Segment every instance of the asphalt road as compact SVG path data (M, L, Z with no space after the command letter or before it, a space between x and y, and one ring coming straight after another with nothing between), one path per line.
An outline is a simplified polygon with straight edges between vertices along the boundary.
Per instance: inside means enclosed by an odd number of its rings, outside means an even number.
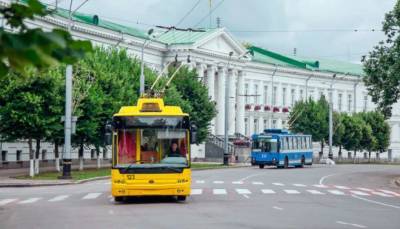
M142 198L132 199L125 203L115 203L110 196L110 181L106 180L76 185L28 188L0 188L0 228L148 228L297 228L375 228L396 229L400 228L400 189L390 182L390 178L400 175L400 166L355 165L322 166L318 165L301 169L259 169L255 167L249 168L226 169L193 171L192 196L184 203L177 202L171 198Z

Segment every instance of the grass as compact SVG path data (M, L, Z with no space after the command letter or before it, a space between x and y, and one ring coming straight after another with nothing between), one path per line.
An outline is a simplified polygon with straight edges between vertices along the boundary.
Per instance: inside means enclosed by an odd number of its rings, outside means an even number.
M86 169L82 171L77 170L73 170L72 173L72 178L77 181L80 180L105 176L109 176L110 174L110 168L102 168L100 169ZM18 176L15 178L20 179L43 180L57 180L61 173L57 172L44 172L39 174L32 178L27 175ZM227 168L229 166L225 166L219 163L192 163L192 169L194 170L211 169L223 168Z

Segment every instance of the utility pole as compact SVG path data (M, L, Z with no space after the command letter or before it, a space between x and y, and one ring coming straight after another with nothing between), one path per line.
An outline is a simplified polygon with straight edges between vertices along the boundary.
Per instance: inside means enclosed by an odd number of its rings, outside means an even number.
M228 135L228 124L229 126L228 119L229 99L229 81L231 80L229 76L229 70L230 62L233 54L232 50L230 53L229 51L229 57L227 67L227 71L228 75L225 81L225 111L224 115L225 120L224 131L224 153L223 164L225 165L229 165L228 156L229 156L228 147L228 140L229 142Z
M64 141L63 164L63 169L62 176L59 177L59 179L71 179L71 144L72 122L72 95L73 69L72 65L67 65L66 70L66 81L65 104L65 108L64 131ZM89 0L86 0L79 5L73 12L72 9L73 0L70 0L69 12L68 25L68 31L71 35L72 27L72 14L85 4Z
M330 90L329 107L329 150L328 157L331 159L333 159L332 145L333 141L333 84L336 77L336 74L334 74L330 85Z

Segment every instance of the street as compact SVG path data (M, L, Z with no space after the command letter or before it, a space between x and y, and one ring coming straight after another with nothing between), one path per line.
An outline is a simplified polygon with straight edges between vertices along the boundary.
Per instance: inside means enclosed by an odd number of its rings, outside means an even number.
M400 189L389 182L398 172L398 166L360 165L344 165L332 166L316 165L302 169L261 169L254 167L193 171L192 194L185 203L177 202L171 198L133 198L124 203L115 203L110 195L110 180L102 180L76 185L24 188L0 188L0 216L1 228L155 228L397 228L400 224Z

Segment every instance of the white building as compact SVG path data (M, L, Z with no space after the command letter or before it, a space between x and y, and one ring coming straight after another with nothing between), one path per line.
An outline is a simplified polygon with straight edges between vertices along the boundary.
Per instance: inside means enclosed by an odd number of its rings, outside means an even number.
M209 29L204 32L187 32L174 30L164 33L166 31L155 31L160 35L155 38L148 37L146 33L139 30L110 22L96 16L77 13L73 16L72 35L78 39L85 39L90 40L96 45L110 46L126 48L131 55L140 57L142 46L146 40L153 39L144 50L144 60L146 65L158 71L174 60L177 54L180 62L185 62L189 54L191 58L191 67L196 69L200 78L209 89L208 93L211 100L216 101L218 114L212 122L211 133L215 135L224 135L224 119L225 105L224 85L228 84L230 89L229 100L229 134L239 133L248 136L267 128L282 128L287 127L288 112L296 101L308 98L318 99L321 95L330 96L330 87L333 82L332 98L334 110L348 113L374 110L375 106L372 102L362 81L362 65L330 60L300 58L295 56L284 55L257 47L250 47L251 55L244 56L248 50L223 28ZM28 22L33 26L47 29L58 28L68 28L67 11L59 9L56 14ZM390 148L393 152L393 157L400 157L400 106L398 102L393 108L393 117L388 121L392 129ZM6 150L7 146L3 143L2 151ZM229 52L233 52L233 57L229 59ZM204 151L196 156L204 156Z

